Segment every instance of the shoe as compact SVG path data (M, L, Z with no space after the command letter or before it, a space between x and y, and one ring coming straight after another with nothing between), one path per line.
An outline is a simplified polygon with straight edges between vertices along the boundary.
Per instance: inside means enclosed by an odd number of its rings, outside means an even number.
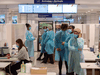
M66 75L69 75L67 72Z
M42 61L44 62L40 62L46 64L46 62Z
M45 60L43 59L45 58L41 59L41 60Z
M52 64L54 64L54 62L49 62Z
M41 60L41 58L36 59L39 60Z
M59 75L62 75L61 71L60 73L59 71Z

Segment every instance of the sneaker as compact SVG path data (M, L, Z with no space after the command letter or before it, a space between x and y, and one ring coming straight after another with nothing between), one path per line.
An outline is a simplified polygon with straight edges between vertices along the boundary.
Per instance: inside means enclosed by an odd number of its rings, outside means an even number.
M39 60L41 60L41 58L36 59Z

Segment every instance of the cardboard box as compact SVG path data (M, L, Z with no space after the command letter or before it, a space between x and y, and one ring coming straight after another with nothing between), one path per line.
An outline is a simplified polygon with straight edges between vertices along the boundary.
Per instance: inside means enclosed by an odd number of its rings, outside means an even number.
M47 68L46 67L36 68L32 67L34 68L31 68L31 75L47 75Z

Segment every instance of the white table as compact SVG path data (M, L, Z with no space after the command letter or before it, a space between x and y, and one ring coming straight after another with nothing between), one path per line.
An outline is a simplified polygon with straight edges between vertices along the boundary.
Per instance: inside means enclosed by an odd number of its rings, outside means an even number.
M96 63L80 63L82 69L92 69L92 75L95 75L95 69L100 69L100 68L97 64L96 66Z
M10 62L0 62L0 68L4 68L10 64L12 63Z
M18 58L11 58L9 59L0 59L1 62L10 62L15 61L13 62L18 61L19 61Z
M97 57L97 55L96 55L92 52L87 50L83 50L84 58L85 61L95 61L95 59L99 59Z
M56 73L54 72L48 72L47 75L56 75ZM33 74L22 73L17 74L20 75L31 75Z

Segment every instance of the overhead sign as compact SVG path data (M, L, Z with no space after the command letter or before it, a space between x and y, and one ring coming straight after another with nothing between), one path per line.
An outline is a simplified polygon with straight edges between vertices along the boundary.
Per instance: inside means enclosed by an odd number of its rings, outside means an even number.
M38 18L52 18L52 14L38 14Z
M19 4L19 13L28 13L26 14L31 13L37 13L35 14L40 13L77 13L77 5L69 4L32 4L26 5L28 4L24 5L26 4Z
M64 4L75 4L75 0L34 0L34 4L53 4L51 3L56 4L61 4L59 3Z

